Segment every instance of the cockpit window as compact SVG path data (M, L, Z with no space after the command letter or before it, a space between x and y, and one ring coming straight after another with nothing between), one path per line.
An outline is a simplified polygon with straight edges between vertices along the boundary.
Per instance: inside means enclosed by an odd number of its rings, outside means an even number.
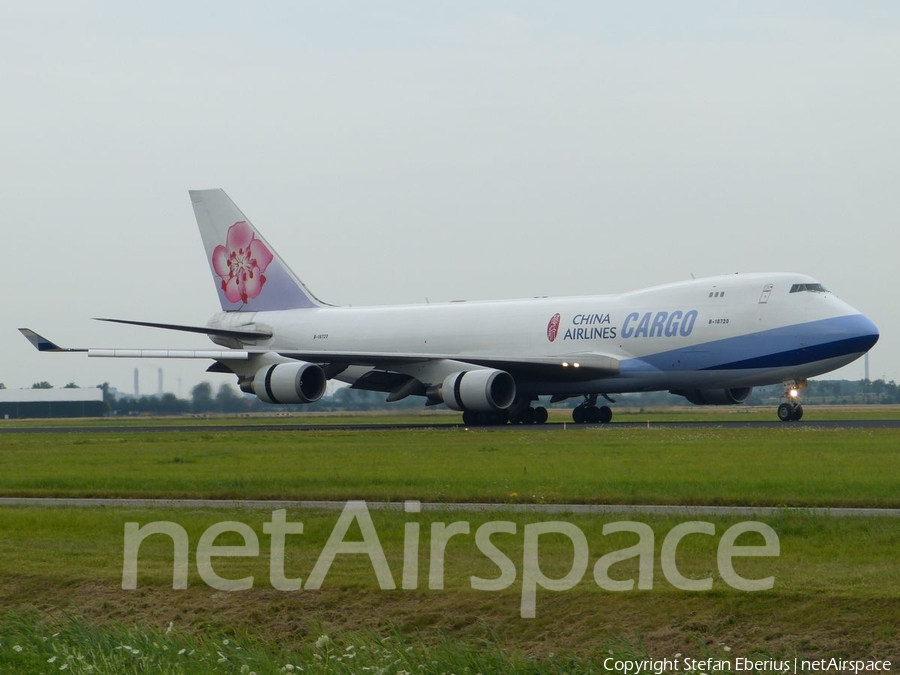
M824 293L828 291L819 283L804 283L800 284L793 284L789 293L806 292L815 292Z

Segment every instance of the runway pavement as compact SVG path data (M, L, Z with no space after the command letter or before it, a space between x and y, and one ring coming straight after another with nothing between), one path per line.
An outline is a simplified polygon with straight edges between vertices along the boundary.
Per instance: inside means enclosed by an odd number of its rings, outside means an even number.
M369 431L378 430L421 430L432 429L457 430L465 428L462 424L359 424L347 425L298 423L272 424L229 424L139 425L105 424L81 426L4 426L0 422L0 434L95 433L117 433L228 432L264 431L273 432ZM676 428L680 429L703 428L781 428L788 429L805 428L828 429L900 429L900 419L888 420L814 420L794 422L737 420L733 421L698 421L654 422L651 417L645 422L613 422L608 425L591 424L557 423L538 425L514 425L469 427L470 430L497 432L514 431L579 431L602 428Z
M828 517L877 517L900 518L900 509L856 508L810 508L788 507L722 506L639 505L553 504L454 503L421 503L421 510L448 512L479 512L559 514L589 514L606 515L615 514L681 516L713 516L770 517L785 514L797 514ZM56 508L73 508L100 507L142 509L147 508L230 509L276 510L281 509L324 510L342 510L348 502L341 501L253 500L106 498L0 498L0 506L22 506ZM405 502L365 502L369 510L390 510L403 511Z

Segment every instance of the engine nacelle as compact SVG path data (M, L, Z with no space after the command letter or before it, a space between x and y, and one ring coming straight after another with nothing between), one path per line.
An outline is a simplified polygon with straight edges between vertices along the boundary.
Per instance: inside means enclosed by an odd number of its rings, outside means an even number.
M440 390L440 397L449 408L459 411L494 411L508 408L514 402L516 391L515 381L509 373L494 369L479 369L456 373L445 377Z
M747 387L743 388L717 389L680 391L679 394L683 396L691 403L697 405L728 405L744 403L748 399L752 392L752 387Z
M253 393L264 402L286 404L311 403L319 400L325 392L327 380L324 370L319 365L304 362L278 364L260 369L255 375L251 385Z

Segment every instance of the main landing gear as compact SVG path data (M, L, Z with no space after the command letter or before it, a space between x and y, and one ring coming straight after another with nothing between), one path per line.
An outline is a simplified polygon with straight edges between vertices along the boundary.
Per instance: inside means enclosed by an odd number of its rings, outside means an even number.
M577 424L608 424L612 418L612 411L610 407L605 405L598 407L596 404L598 398L597 394L585 395L585 401L581 404L573 409L572 413L573 421Z
M548 418L548 410L542 406L530 407L527 403L523 406L513 406L509 409L489 412L467 411L463 412L463 423L467 426L501 426L508 423L515 424L545 424Z
M794 383L788 383L784 396L787 397L788 401L779 405L777 412L778 418L783 422L799 421L803 415L803 408L799 401L798 397L799 393L798 388Z
M536 407L525 407L515 414L510 416L510 423L515 424L523 424L527 425L534 424L545 424L548 418L548 410L541 405Z

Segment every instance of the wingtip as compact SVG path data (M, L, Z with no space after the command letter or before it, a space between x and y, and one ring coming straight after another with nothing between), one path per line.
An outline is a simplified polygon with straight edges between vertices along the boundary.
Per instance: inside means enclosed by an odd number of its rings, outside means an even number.
M52 352L67 351L53 342L45 338L36 332L28 328L19 328L20 333L39 351L44 352Z

